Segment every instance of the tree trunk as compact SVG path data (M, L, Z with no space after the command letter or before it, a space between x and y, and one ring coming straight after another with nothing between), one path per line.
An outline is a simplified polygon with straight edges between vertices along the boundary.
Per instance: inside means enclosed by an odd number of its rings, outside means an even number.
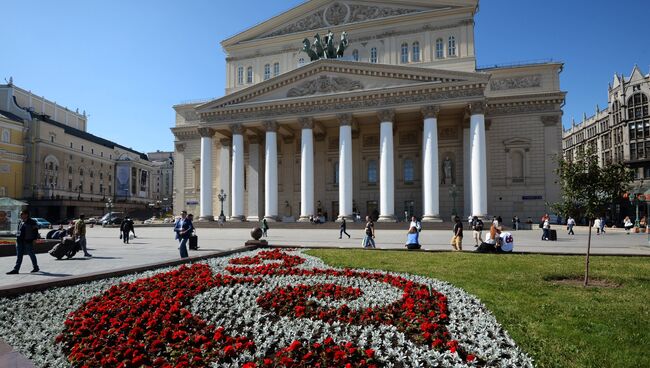
M592 227L593 225L591 220L588 220L588 244L586 256L586 266L584 283L584 287L588 287L589 277L590 255L590 250L592 231Z

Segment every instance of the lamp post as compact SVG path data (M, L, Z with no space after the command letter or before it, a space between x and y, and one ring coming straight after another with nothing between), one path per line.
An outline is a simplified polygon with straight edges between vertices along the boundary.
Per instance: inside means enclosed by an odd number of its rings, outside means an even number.
M110 213L114 205L112 202L112 199L109 197L106 202L105 205L107 212L108 213Z
M82 199L81 198L82 184L79 184L78 189L78 200Z
M452 217L453 217L457 216L456 205L456 198L458 194L457 186L454 184L453 183L449 190L449 194L452 198L452 204L453 202L452 211Z
M218 200L220 201L221 207L220 216L219 214L220 219L225 219L225 217L223 209L223 204L227 197L227 194L223 191L225 190L221 189L219 194L218 195Z

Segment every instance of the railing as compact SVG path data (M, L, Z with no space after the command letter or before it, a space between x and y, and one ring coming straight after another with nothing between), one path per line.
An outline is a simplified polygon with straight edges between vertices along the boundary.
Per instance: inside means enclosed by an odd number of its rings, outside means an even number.
M478 66L476 71L481 70L511 67L523 66L534 65L538 65L552 63L559 63L560 61L555 60L551 58L549 59L537 59L524 61L520 61L507 63L503 63L490 65Z
M211 97L209 98L205 98L193 99L181 101L178 105L195 104L208 102L218 98L219 97Z

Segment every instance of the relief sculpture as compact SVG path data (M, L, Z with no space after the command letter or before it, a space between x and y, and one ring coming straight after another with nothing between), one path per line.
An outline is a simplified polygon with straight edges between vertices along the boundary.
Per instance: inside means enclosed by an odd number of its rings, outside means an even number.
M319 76L319 78L305 82L298 86L289 90L286 97L299 97L313 95L319 93L330 93L360 90L364 88L361 82L342 77Z

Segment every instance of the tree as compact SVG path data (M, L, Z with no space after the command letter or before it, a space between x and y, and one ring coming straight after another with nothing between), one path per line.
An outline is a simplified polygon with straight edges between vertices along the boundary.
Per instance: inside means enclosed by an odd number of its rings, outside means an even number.
M589 263L592 228L594 219L604 213L609 205L629 189L629 184L633 179L633 172L622 164L610 164L599 167L598 158L591 148L584 151L579 152L576 160L568 160L561 156L558 157L558 166L556 170L561 188L561 200L557 203L551 204L551 208L564 217L573 216L578 218L583 217L587 219L589 228L586 258L584 286L588 286L589 278Z

